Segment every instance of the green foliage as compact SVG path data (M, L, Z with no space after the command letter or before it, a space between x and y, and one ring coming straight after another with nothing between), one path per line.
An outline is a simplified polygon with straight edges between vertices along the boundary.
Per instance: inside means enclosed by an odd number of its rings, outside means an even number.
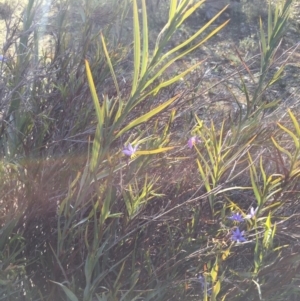
M168 71L170 67L194 54L197 49L220 32L229 23L215 24L226 7L208 22L197 27L191 35L179 42L176 35L202 5L203 1L110 1L65 0L54 2L51 13L42 17L42 24L54 25L50 46L40 43L49 28L36 26L43 8L39 1L29 0L19 24L15 19L15 30L8 48L14 55L7 53L1 67L5 91L1 105L0 150L1 154L0 171L1 196L0 201L0 300L69 300L74 301L153 300L285 300L298 296L299 258L295 225L299 211L298 190L300 140L299 109L281 109L281 120L274 125L278 112L272 109L282 106L279 101L264 102L263 94L279 80L287 63L283 62L274 73L275 55L287 26L292 1L288 0L273 10L269 7L267 27L260 21L260 70L258 78L240 55L244 71L238 70L240 79L239 86L246 100L245 110L233 89L232 95L238 107L235 119L211 111L206 115L197 110L190 112L193 124L187 124L182 113L189 110L189 100L201 105L189 96L194 92L191 79L204 68L202 58L173 73ZM157 27L151 23L156 4L160 10L168 8L166 23ZM253 79L254 90L250 90L244 73ZM242 234L246 241L235 239L234 233ZM181 145L192 138L190 149ZM239 221L229 216L230 210L239 217ZM123 33L129 23L129 34ZM190 129L187 135L184 128ZM131 151L126 153L125 146Z

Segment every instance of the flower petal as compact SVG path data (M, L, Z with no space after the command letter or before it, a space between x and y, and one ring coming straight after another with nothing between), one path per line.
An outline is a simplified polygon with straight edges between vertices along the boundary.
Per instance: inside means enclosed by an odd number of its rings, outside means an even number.
M123 152L126 156L131 156L131 151L127 149L123 149L122 153Z
M129 143L127 147L127 148L132 154L134 151L134 150L131 144Z
M197 138L198 137L194 136L190 138L189 137L188 143L187 143L189 148L191 149L195 144L197 142Z

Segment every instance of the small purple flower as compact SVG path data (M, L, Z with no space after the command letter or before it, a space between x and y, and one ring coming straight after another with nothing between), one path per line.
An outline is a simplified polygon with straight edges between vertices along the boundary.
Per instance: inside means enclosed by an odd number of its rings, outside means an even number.
M198 279L202 287L203 290L205 285L205 280L203 276L201 274L200 276L199 274Z
M250 212L249 214L245 216L245 219L254 219L257 213L258 209L258 206L255 210L254 207L251 207Z
M243 235L244 235L244 231L241 232L239 228L238 228L234 231L233 229L232 234L232 235L231 239L236 242L245 242L246 240Z
M243 222L244 220L241 214L239 213L234 213L229 217L227 218L233 221L239 222Z
M192 148L196 143L200 142L200 139L196 136L194 136L190 138L189 139L187 143L189 148L192 149Z
M127 146L126 145L122 151L126 156L132 157L134 156L137 149L137 146L134 147L129 143Z
M207 290L207 294L210 295L211 295L212 288L209 288L209 282L208 284L205 280L205 279L201 274L200 276L199 274L198 279L201 285L202 290L206 289L205 288L205 282L206 282Z
M2 55L0 55L0 61L3 62L7 62L8 59L6 57Z

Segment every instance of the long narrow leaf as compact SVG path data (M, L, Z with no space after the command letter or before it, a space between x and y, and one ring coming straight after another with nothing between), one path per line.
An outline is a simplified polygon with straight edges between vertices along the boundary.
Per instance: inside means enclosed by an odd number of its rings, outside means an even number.
M268 15L268 44L270 44L272 35L273 28L272 17L271 2L269 2Z
M208 28L214 20L218 18L221 13L228 7L228 5L223 9L215 16L208 22L203 26L194 34L189 38L177 46L173 48L161 57L161 58L157 64L158 64L163 61L167 58L171 56L170 55L183 48L194 40ZM195 9L199 7L202 3L203 2L201 2L196 5L195 4ZM229 21L225 22L227 24L228 22Z
M140 54L141 50L140 49L140 30L138 13L138 9L137 5L136 0L133 0L133 20L134 40L134 68L133 79L131 95L133 95L136 91L138 83L140 71L140 63L141 59Z
M119 87L115 73L110 59L109 54L107 50L106 44L102 32L101 34L101 39L104 52L106 58L110 71L110 72L112 76L118 97L119 100L120 98L120 92Z
M177 4L177 0L171 0L169 12L169 20L172 20L174 17L176 12Z
M74 293L68 288L62 284L61 283L50 280L49 281L51 282L55 284L56 284L61 287L67 296L69 300L74 301L78 301L78 299Z
M147 12L145 0L142 0L142 8L143 26L143 45L141 67L141 77L143 77L146 71L148 63L148 31Z
M97 119L98 123L98 126L102 127L104 117L102 114L101 109L94 82L90 68L87 60L85 60L86 73L87 75L88 82L92 96L93 101L96 112Z
M94 172L97 166L100 150L101 132L99 125L96 129L95 137L93 143L91 158L90 167L90 171L93 172Z
M185 70L185 71L179 74L168 80L161 83L153 90L153 94L156 95L162 88L167 87L176 82L180 80L185 77L185 75L189 74L190 72L196 68L201 64L204 62L202 61L198 63Z
M252 164L250 167L250 177L253 191L257 201L258 206L260 207L262 202L261 194L259 189L256 183L257 174L255 173L255 169L253 163Z
M131 122L121 130L117 133L116 138L120 137L122 135L129 130L138 125L147 121L151 118L159 113L174 102L174 101L178 99L179 95L176 95L176 96L172 98L166 102L160 105L149 112L139 117Z
M167 63L158 71L156 72L155 76L154 76L144 85L143 90L153 83L155 80L157 78L171 65L176 61L181 58L185 56L191 52L199 47L213 36L218 32L224 27L226 26L229 21L226 21L214 30L207 36L202 40L194 46L188 49L174 58L172 59Z
M140 151L136 151L136 153L134 154L139 155L147 155L156 154L168 151L174 149L174 147L163 147L165 148L153 149L155 150Z
M273 137L271 137L271 139L276 148L281 152L287 155L292 162L292 157L291 153L279 145Z
M191 15L206 1L204 0L198 2L188 9L183 15L180 22L178 23L177 28ZM208 22L206 23L210 23L217 19L220 14L225 10L223 9L218 13ZM227 5L225 9L229 6ZM207 24L203 26L204 28Z
M296 118L290 109L288 109L288 113L292 121L297 133L299 140L300 138L300 127L298 122Z
M283 126L279 123L276 124L284 131L290 135L290 136L294 141L294 143L297 149L299 149L300 146L299 139L294 133L285 127Z
M265 34L263 27L263 24L261 18L260 19L260 36L262 51L262 55L263 53L262 57L266 57L265 56L267 52L267 47L266 43Z

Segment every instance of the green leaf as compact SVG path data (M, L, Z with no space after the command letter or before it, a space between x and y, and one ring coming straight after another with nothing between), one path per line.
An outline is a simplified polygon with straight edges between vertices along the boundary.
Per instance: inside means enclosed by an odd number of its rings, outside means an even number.
M300 168L296 168L295 165L293 169L290 173L290 177L298 177L300 173Z
M253 191L257 201L259 208L261 205L262 201L261 194L258 187L256 183L257 173L256 175L256 170L253 164L254 164L252 161L250 168L250 175L252 187ZM250 155L249 156L250 158Z
M135 154L138 155L147 155L156 154L168 151L174 149L174 147L163 147L165 148L160 148L152 150L140 151L136 151Z
M96 178L98 181L107 177L111 174L111 170L105 170L101 172L102 173L97 174ZM121 170L127 166L127 163L121 163L119 164L114 168L113 173L117 173L116 172ZM91 185L94 181L94 178L91 182Z
M145 0L142 0L142 7L143 25L143 48L142 53L141 72L141 77L143 77L146 72L148 64L148 32L147 13Z
M297 133L297 134L300 139L300 129L299 124L296 118L290 109L288 109L288 113L292 121Z
M109 187L108 192L107 190L106 196L101 209L100 219L99 223L101 227L102 225L103 227L104 223L109 216L110 214L110 206L112 199L111 195L112 195L111 187Z
M68 288L62 284L51 280L48 280L51 282L56 284L61 287L69 299L69 300L74 301L79 301L75 294Z
M271 221L271 213L269 213L265 223L266 229L271 229L272 226Z
M183 15L180 22L178 23L177 28L191 15L206 1L204 0L198 2L189 8ZM201 28L206 28L206 26L209 26L213 21L217 19L220 14L225 10L227 9L228 5L223 9L215 16L205 25Z
M264 110L267 109L272 108L276 106L281 102L283 101L280 99L272 101L271 101L267 103L264 103L262 106L262 107Z
M227 21L225 22L219 26L209 34L202 40L199 42L194 46L186 50L180 54L173 58L163 66L160 70L156 71L154 76L144 85L143 90L153 83L158 77L162 75L165 70L176 61L181 58L185 56L194 50L198 48L204 43L208 40L218 32L224 27L226 26L229 21ZM155 67L161 64L162 60L162 58L157 62L157 63ZM165 55L163 57L166 57L166 53ZM169 54L171 53L173 52L169 52Z
M276 72L273 76L271 80L268 85L270 86L277 82L279 79L284 70L285 66L285 64L283 64Z
M299 149L300 146L298 137L292 132L283 126L279 123L277 123L278 126L287 133L289 134L294 141L294 143L297 149Z
M151 118L159 113L174 102L174 101L178 99L179 95L176 95L176 96L172 98L164 103L158 106L149 112L139 117L131 122L121 130L117 133L116 138L120 137L122 135L126 132L140 124L145 122L149 120Z
M138 13L138 9L136 0L133 0L133 16L134 46L134 67L133 78L131 96L136 92L137 87L139 78L140 70L140 66L141 60L140 53L141 49L140 42L140 30Z
M292 156L290 152L286 150L278 144L274 138L272 136L271 139L276 148L281 152L287 155L292 162Z
M219 294L221 287L221 282L219 279L213 287L213 294L214 298L217 297L218 293Z
M210 275L211 273L212 282L214 283L217 279L218 273L219 271L218 258L217 256L216 261L211 270L211 271Z
M230 248L229 248L226 250L222 251L222 260L225 261L230 254Z
M110 71L110 72L112 76L118 97L119 100L120 98L120 92L119 87L115 73L109 56L104 38L102 32L101 33L101 39L104 52L106 58Z
M204 62L202 61L198 63L187 69L178 75L175 76L171 79L163 82L158 85L155 89L151 91L151 95L153 93L155 96L162 88L167 87L176 82L182 79L182 78L193 70L201 64Z
M169 21L171 21L174 17L176 12L177 4L177 0L171 0L169 12Z
M208 165L205 161L206 168L205 172L199 160L197 159L198 170L199 170L201 177L204 183L205 188L208 193L212 190L210 185L209 176L211 173L211 171L209 171L209 167L206 165Z
M228 6L228 5L223 9L211 20L203 26L194 34L189 38L177 46L173 48L166 53L161 57L159 61L156 65L160 64L163 61L169 57L174 53L185 47L193 41L208 28L213 21L218 18L218 17ZM183 18L179 25L178 26L196 9L201 5L202 5L203 1L201 1L195 5L185 13ZM223 28L228 22L228 21L218 27L219 29L215 31L213 31L214 33L215 34ZM200 41L200 44L197 44L200 46L203 41Z
M266 174L264 170L262 156L260 156L260 167L261 175L263 180L264 186L265 188L267 185L267 178Z
M269 45L271 40L272 34L273 25L272 21L272 17L271 2L269 2L268 15L268 43Z
M262 50L262 55L263 53L262 57L264 57L265 56L267 52L267 48L265 36L265 33L263 29L263 24L261 18L260 19L260 35Z
M97 127L96 130L95 137L93 143L91 159L90 166L90 171L93 172L95 171L98 163L99 154L100 150L100 142L101 136L100 127Z
M171 19L169 18L167 23L160 32L157 38L153 55L154 58L158 58L164 47L169 40L172 35L175 31L178 26L178 24L179 20L186 8L188 4L189 0L181 0L177 8L177 0L171 0L170 6L171 12L169 10L169 16L173 17ZM161 40L162 36L163 38L161 42ZM175 13L174 9L176 9Z
M98 126L102 127L104 117L101 109L100 106L97 94L94 83L91 71L87 60L85 60L86 73L87 75L88 82L92 96L93 101L96 112L97 119L98 123Z
M269 213L267 219L265 223L265 227L264 240L264 244L265 248L269 248L271 246L272 242L272 238L274 235L272 230L271 217L271 213Z

